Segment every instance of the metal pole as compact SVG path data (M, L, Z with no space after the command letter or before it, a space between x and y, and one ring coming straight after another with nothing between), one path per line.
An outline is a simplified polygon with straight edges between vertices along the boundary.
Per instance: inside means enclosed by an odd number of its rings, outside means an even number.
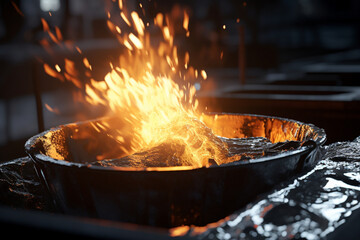
M32 80L33 84L33 89L35 97L36 103L37 116L38 128L38 132L43 132L44 130L44 124L43 105L41 95L40 82L38 74L38 70L37 68L38 66L36 58L33 62Z
M245 28L243 24L242 23L239 27L239 65L240 77L239 75L241 85L245 85L246 81L246 60L245 55L246 57L245 46Z

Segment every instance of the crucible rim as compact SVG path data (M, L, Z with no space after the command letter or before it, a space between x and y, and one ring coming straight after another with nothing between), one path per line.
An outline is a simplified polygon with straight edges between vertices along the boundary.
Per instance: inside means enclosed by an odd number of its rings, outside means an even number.
M251 164L253 165L273 161L278 161L296 155L307 154L316 148L322 145L326 142L326 135L325 130L310 123L306 123L291 119L273 116L254 114L250 114L228 113L224 112L218 113L215 112L206 114L210 116L219 115L249 116L252 117L276 119L282 121L292 122L301 125L305 125L311 127L316 134L316 139L311 139L309 144L301 146L299 149L291 150L274 155L261 157L243 161L239 161L218 165L206 167L181 166L171 167L149 167L145 168L125 167L118 167L100 166L87 163L79 163L56 159L48 156L40 152L39 150L35 145L37 139L52 131L55 131L61 129L66 126L81 124L83 124L97 120L95 119L60 125L35 135L27 140L25 144L25 150L27 154L31 156L32 160L36 162L40 162L58 165L66 167L74 167L100 171L133 172L172 172L195 171L202 169L216 169L231 168L235 166L242 166Z

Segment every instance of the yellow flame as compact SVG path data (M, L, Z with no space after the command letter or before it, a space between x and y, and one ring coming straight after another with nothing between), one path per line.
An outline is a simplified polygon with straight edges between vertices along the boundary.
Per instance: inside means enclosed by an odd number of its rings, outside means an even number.
M109 123L105 121L100 125L92 125L97 132L112 129L110 136L120 145L116 146L123 151L125 155L150 149L165 143L171 143L170 147L175 149L176 155L183 166L201 167L209 165L209 159L214 159L219 165L226 154L226 146L199 120L201 115L197 110L198 102L195 98L196 88L185 81L201 75L204 80L208 77L204 70L199 71L189 66L189 52L185 53L184 65L179 66L178 49L174 44L173 28L170 24L169 18L161 13L157 14L154 20L155 27L160 28L163 37L155 44L150 41L151 34L145 30L145 26L143 21L136 12L131 12L129 19L123 11L123 2L119 0L120 16L131 29L131 32L123 31L119 27L109 20L107 22L108 27L116 36L121 45L127 48L124 54L119 57L119 66L110 63L111 71L107 73L103 80L99 81L92 79L89 70L85 75L91 79L85 84L81 82L74 62L66 58L63 72L57 64L55 71L45 63L44 70L50 75L54 77L64 78L73 83L76 87L85 89L86 94L85 98L88 103L108 107L112 114L117 117L118 123ZM183 28L188 32L189 16L184 12ZM92 68L87 58L83 58L83 65L91 71ZM44 30L50 33L49 27L45 20L43 22ZM174 79L183 79L183 84L177 84ZM97 156L98 161L104 159L106 154ZM54 40L59 41L62 37L58 33ZM81 54L81 50L75 46L77 51Z

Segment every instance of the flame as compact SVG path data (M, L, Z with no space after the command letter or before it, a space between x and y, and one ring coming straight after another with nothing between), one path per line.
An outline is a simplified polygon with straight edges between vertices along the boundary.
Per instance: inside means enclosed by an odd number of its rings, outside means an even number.
M111 19L111 14L108 14L107 25L119 41L127 50L119 59L120 64L116 66L110 62L111 71L107 73L103 80L96 80L92 78L85 84L81 82L73 61L66 58L62 70L58 64L53 70L49 65L44 64L45 71L51 76L72 82L76 87L84 89L86 94L85 98L87 102L93 105L102 105L108 107L112 115L117 116L120 122L111 124L104 121L103 125L93 126L96 131L112 130L110 136L119 143L118 148L123 150L124 155L145 151L168 142L178 152L177 156L182 166L202 167L209 165L209 159L213 159L217 164L221 164L227 152L225 144L213 134L210 128L206 127L204 123L200 121L201 114L197 109L198 103L195 97L196 89L186 80L200 76L204 79L208 77L204 70L199 71L189 66L189 53L185 52L185 61L179 61L177 48L174 44L174 30L167 15L159 13L155 16L153 28L158 28L162 34L162 39L158 40L156 45L150 42L151 34L147 30L143 21L135 11L127 15L123 10L123 2L119 0L120 18L130 27L130 31L122 31ZM42 19L44 31L48 33L52 41L57 44L63 38L56 27L56 34L52 33L46 21ZM184 11L183 27L188 35L189 15ZM87 58L83 58L83 64L87 69L92 70L90 62ZM100 155L97 160L103 160L107 155ZM82 53L79 48L75 47L78 52ZM92 75L88 73L88 78Z

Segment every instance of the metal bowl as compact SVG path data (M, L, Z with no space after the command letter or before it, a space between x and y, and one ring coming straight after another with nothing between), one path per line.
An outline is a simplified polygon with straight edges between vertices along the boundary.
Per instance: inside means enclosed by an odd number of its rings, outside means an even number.
M65 214L105 219L161 227L172 227L191 224L200 226L220 219L237 210L256 198L261 193L268 191L277 184L307 169L311 169L319 159L321 152L319 148L326 140L325 131L311 124L307 124L292 120L267 116L223 113L218 115L210 114L205 116L204 121L217 135L231 138L238 137L265 137L274 142L289 140L295 140L303 143L299 149L291 150L272 156L208 167L198 168L186 167L142 168L107 167L90 164L95 158L96 154L107 151L114 151L114 143L106 134L95 132L91 126L97 120L75 123L61 126L44 132L29 139L25 145L25 149L34 162L38 174L47 188L57 208Z

